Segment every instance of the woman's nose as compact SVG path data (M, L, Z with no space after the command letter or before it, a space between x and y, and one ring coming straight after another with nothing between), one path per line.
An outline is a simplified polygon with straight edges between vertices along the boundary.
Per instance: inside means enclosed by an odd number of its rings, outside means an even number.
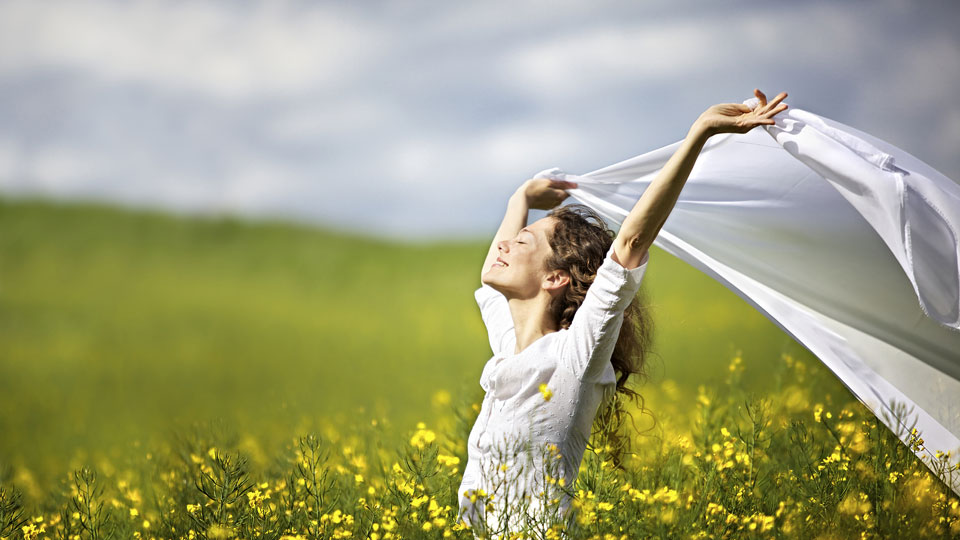
M498 243L498 249L501 251L508 252L508 242L505 240L503 240Z

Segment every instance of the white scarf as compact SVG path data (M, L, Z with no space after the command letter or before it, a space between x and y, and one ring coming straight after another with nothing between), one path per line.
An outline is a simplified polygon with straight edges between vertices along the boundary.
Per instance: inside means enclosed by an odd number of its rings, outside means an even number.
M776 124L745 133L710 137L654 244L702 271L738 294L823 361L868 408L908 445L914 425L925 443L916 453L933 469L936 450L951 451L950 463L960 463L960 221L960 186L908 153L863 132L806 111L791 108L775 116ZM682 143L678 142L580 176L550 168L537 176L579 182L570 195L619 225L652 180ZM891 403L902 403L912 410L904 420L896 420ZM960 473L946 480L960 495ZM744 103L755 107L755 98Z

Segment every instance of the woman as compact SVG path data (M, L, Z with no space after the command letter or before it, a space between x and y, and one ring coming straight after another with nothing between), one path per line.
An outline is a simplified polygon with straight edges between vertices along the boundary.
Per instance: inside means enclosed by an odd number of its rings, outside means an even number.
M769 102L757 88L758 107L730 103L711 106L695 121L682 144L631 209L615 237L589 209L566 206L527 226L529 208L549 210L562 202L576 183L543 178L528 180L509 199L506 214L492 243L482 269L481 286L475 293L494 354L485 366L480 380L486 394L468 442L469 458L459 492L461 518L488 535L517 530L526 516L546 520L545 509L569 518L570 497L561 486L573 486L600 405L614 403L614 393L633 394L626 386L628 376L642 371L643 340L636 340L647 329L624 323L624 314L638 291L649 257L648 250L673 207L702 147L710 136L721 133L745 133L756 126L774 124L773 116L787 108L784 92Z

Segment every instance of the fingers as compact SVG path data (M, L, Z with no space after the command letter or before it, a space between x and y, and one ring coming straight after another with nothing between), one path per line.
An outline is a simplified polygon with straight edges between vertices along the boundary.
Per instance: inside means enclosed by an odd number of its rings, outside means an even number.
M546 191L541 193L539 197L535 199L532 207L537 209L548 210L556 207L571 195L562 189L551 188Z
M787 93L786 92L782 92L776 96L769 104L769 107L774 107L787 97Z
M550 179L551 185L550 187L560 189L570 189L577 188L577 183L569 181L560 180L556 180Z
M770 118L788 108L788 104L780 104L779 106L763 114L763 117Z
M551 209L561 204L570 194L565 190L577 187L577 182L547 178L537 178L531 180L532 183L527 192L527 198L532 208L547 210Z
M765 113L774 110L787 96L787 92L781 92L770 102L763 105L758 106L757 108L761 113Z
M760 102L760 106L767 106L771 108L775 106L788 96L787 92L782 92L777 95L771 102L767 103L766 97L764 93L758 89L755 89L754 92L756 96Z
M536 187L535 189L561 189L559 190L577 188L579 185L575 182L549 178L534 178L527 181L533 183L534 183Z
M767 102L765 94L761 91L759 89L755 88L754 92L760 103L758 104L761 106L765 106Z

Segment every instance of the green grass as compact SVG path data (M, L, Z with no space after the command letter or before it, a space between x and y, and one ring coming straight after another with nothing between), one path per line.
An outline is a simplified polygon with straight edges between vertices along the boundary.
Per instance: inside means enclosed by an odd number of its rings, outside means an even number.
M481 393L477 380L490 351L472 294L489 239L436 243L397 243L279 223L249 223L228 219L191 219L91 205L0 199L0 538L273 538L473 538L473 532L456 524L459 480L467 457L465 443ZM811 355L727 289L655 247L644 283L656 327L651 379L641 390L658 425L632 437L635 451L622 471L614 469L601 439L587 451L573 492L577 517L567 530L572 538L823 538L950 537L960 531L960 501ZM559 528L542 526L536 537L556 538ZM921 447L921 434L914 434L910 445Z
M490 353L473 294L489 238L453 243L398 243L280 223L178 217L85 204L58 204L33 200L0 200L0 460L30 471L45 488L76 466L101 455L119 456L138 453L153 440L164 440L176 426L218 418L229 428L249 435L268 453L308 426L377 414L385 414L401 431L445 412L430 404L434 392L443 389L466 399L480 399L479 374ZM650 393L665 379L676 381L676 406L692 405L697 386L722 381L730 359L740 350L749 367L743 385L748 389L764 390L783 351L811 360L811 355L730 291L662 250L654 248L644 284L655 313L656 339Z

